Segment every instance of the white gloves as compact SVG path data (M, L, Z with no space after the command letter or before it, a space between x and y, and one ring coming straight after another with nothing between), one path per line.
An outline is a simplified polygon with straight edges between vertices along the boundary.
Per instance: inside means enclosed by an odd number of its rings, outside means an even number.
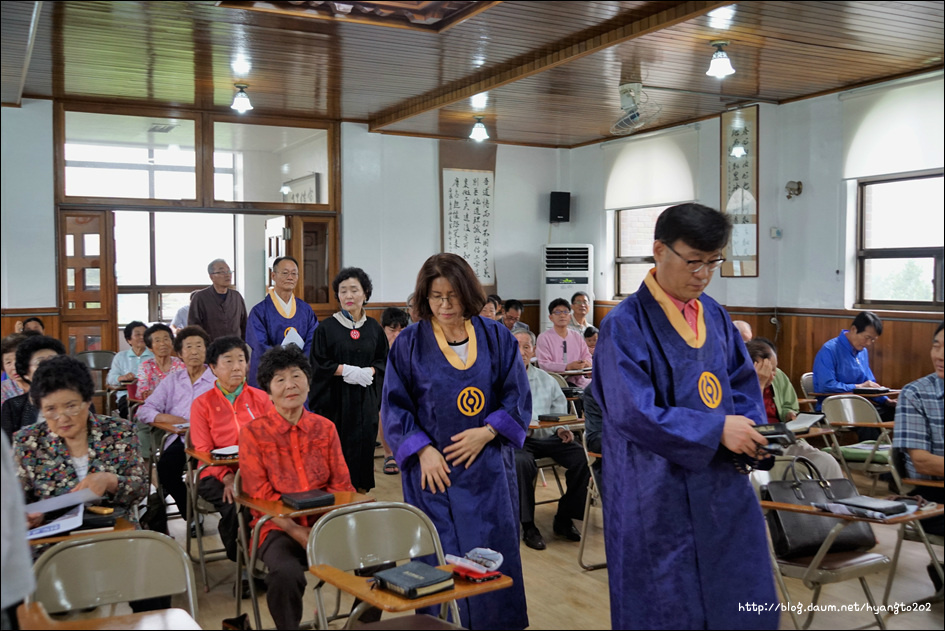
M353 385L359 385L363 387L368 387L373 383L374 375L372 369L369 367L364 368L350 365L343 365L342 374L343 380L347 383Z

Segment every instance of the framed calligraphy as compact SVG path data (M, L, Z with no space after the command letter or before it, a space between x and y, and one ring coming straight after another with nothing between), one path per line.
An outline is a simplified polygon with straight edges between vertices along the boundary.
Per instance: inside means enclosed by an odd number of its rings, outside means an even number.
M726 261L721 268L721 276L726 277L758 277L758 271L758 127L758 105L722 113L721 118L720 162L721 166L721 198L720 209L731 217L733 225L732 237L724 252Z
M443 251L457 254L469 262L483 286L495 284L494 256L491 242L494 231L494 171L443 168L442 173L443 215L442 219Z

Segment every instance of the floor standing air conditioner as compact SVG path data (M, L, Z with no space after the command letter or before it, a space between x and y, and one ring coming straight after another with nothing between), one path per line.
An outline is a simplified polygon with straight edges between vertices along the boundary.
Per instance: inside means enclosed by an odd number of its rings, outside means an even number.
M548 305L557 298L563 298L569 302L576 291L585 291L590 298L590 317L593 317L593 244L558 244L542 246L542 269L540 307L540 330L544 331L552 326L548 316Z

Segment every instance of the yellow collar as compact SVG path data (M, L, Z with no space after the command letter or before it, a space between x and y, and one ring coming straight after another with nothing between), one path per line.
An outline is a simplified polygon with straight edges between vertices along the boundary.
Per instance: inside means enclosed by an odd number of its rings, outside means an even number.
M477 341L474 327L470 320L465 320L464 323L468 339L468 348L467 359L465 365L457 353L449 346L442 328L435 320L431 319L430 321L433 328L434 335L439 348L449 363L458 370L466 370L475 364L477 357Z
M700 348L704 345L706 338L706 331L703 306L700 301L696 300L698 307L697 325L698 335L694 332L685 319L679 309L675 306L670 298L658 283L653 272L655 268L644 277L644 282L650 292L663 311L672 326L688 345L693 348Z
M295 296L290 296L290 299L288 303L289 309L288 314L283 308L281 299L275 292L275 288L270 286L268 293L275 308L283 317L289 319L293 318L296 312L296 303Z

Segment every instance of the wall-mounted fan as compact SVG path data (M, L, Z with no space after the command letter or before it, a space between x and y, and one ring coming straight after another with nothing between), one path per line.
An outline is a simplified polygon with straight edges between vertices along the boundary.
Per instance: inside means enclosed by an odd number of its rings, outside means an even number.
M643 92L641 83L627 83L620 86L619 90L623 114L612 126L610 131L611 135L628 135L640 129L655 120L662 108L658 105L649 101L648 96Z

